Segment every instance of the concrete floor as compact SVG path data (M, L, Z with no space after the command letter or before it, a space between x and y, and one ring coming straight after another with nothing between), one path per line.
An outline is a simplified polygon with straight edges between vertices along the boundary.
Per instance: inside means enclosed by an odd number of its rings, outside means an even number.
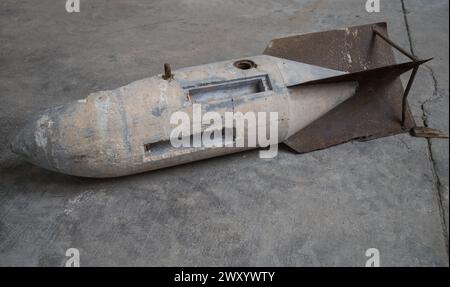
M365 266L365 250L374 247L380 249L381 266L448 266L449 140L426 140L403 135L362 143L354 142L303 155L295 155L283 149L275 160L263 160L253 151L118 179L95 180L72 177L47 171L27 163L10 152L9 142L28 117L45 108L81 98L94 91L115 88L136 80L161 72L163 63L168 61L174 68L260 54L270 39L287 35L387 20L392 39L423 57L436 58L420 70L410 98L416 120L449 133L449 41L448 0L409 0L381 1L381 13L366 13L364 0L232 1L157 1L81 0L81 13L66 14L63 1L22 1L2 0L0 4L0 132L0 266L63 266L66 260L65 251L71 247L79 248L82 266L188 265L251 266Z

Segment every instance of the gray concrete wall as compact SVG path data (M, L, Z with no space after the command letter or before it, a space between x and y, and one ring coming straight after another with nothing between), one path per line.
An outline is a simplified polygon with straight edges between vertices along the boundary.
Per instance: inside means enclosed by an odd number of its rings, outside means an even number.
M280 266L365 266L365 250L372 247L379 248L382 266L448 266L448 140L427 140L401 135L363 143L354 142L299 156L282 149L277 159L263 160L253 151L118 179L93 180L60 175L28 164L10 152L9 141L28 118L42 109L81 98L94 91L117 88L130 82L161 72L163 63L168 62L175 68L259 54L272 38L288 35L387 20L392 39L421 56L436 58L420 70L410 98L415 119L449 133L448 0L409 0L381 1L381 13L366 13L364 0L234 1L131 1L81 0L81 13L66 14L63 1L0 1L0 132L0 266L64 266L66 248L75 247L81 251L81 265L153 266L157 265Z

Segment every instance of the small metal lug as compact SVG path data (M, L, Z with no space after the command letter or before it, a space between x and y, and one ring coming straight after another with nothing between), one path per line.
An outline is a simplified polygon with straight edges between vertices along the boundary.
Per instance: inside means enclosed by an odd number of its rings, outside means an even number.
M171 69L170 64L166 63L164 65L164 72L163 79L165 80L169 80L173 79L173 74L171 73Z

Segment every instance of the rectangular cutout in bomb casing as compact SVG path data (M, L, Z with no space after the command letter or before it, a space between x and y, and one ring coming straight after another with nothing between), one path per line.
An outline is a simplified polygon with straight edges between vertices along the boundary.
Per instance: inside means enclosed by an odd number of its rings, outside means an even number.
M241 79L205 84L198 86L185 88L187 91L191 99L195 102L206 102L211 100L215 100L236 97L264 92L272 89L270 82L267 75L262 75L256 77Z

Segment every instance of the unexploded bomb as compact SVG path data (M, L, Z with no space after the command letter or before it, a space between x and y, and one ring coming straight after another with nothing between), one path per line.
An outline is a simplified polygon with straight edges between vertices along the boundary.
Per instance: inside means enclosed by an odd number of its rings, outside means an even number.
M184 133L182 139L192 142L193 138L202 134L208 126L195 120L195 106L200 106L203 112L215 112L223 119L227 113L276 113L276 120L268 117L266 123L268 131L275 124L277 128L276 142L284 142L299 153L325 147L368 135L376 137L402 132L405 126L411 128L415 125L408 113L401 118L402 110L406 107L397 104L402 101L403 89L398 87L398 76L408 70L417 68L423 61L416 60L403 64L395 64L390 46L382 38L374 37L373 26L384 31L386 25L382 23L273 40L262 55L173 70L167 64L163 74L137 81L113 90L93 93L84 98L62 106L51 108L27 123L12 143L12 150L36 165L52 170L72 175L88 177L115 177L157 169L249 149L258 146L174 146L172 141L174 126L171 116L180 112L189 115L190 123L189 134ZM326 43L337 37L352 43L355 51L349 51L347 46ZM232 135L232 141L236 141L236 125L232 124L220 129L220 135L226 137L228 127ZM326 117L331 117L328 128L320 128ZM250 127L246 127L241 137L248 139ZM381 116L370 122L364 117ZM374 97L379 97L375 105L371 103ZM332 51L326 45L336 45ZM305 144L308 139L315 142Z

